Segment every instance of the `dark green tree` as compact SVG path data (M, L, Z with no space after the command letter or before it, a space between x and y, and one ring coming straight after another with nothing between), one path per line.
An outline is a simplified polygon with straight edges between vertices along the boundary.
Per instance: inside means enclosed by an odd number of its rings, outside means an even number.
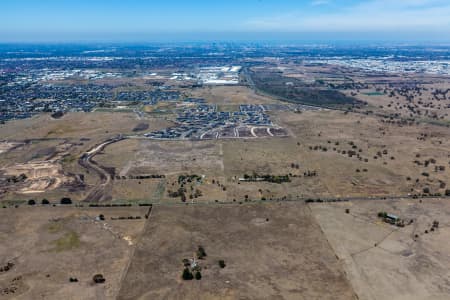
M200 271L197 271L195 274L195 279L197 280L201 280L202 276Z
M185 280L192 280L194 278L192 272L188 269L190 268L185 268L183 271L182 275L182 279Z
M220 268L225 268L226 265L224 260L219 260L218 265L219 263Z

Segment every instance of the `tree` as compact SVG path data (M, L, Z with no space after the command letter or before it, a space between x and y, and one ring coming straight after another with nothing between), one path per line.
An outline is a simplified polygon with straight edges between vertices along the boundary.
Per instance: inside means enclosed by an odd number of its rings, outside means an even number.
M35 205L36 203L34 199L30 199L29 201L28 199L28 205Z
M101 274L97 274L93 276L93 279L94 283L99 284L101 284L105 282L106 281L103 275Z
M49 200L48 200L44 198L43 200L42 198L41 204L44 205L49 205L50 204Z
M72 204L72 202L71 198L65 197L61 199L60 203L64 205L68 205Z
M220 268L225 268L226 265L224 260L219 260L218 265L219 263Z
M191 265L190 260L185 258L185 259L182 260L184 266L187 267Z
M379 212L378 215L379 218L386 218L387 217L387 213L385 212Z
M205 249L202 246L198 246L197 255L198 259L202 259L207 256Z
M195 272L195 279L197 280L201 280L202 276L200 271L196 271L198 272Z
M185 280L191 280L193 279L193 275L191 271L190 272L189 268L185 268L183 271L182 275L182 279Z

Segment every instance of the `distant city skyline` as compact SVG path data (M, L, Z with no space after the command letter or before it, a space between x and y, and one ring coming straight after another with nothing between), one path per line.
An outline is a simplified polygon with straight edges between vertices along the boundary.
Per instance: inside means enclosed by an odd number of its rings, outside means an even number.
M450 41L450 2L441 0L296 0L246 0L208 1L204 0L190 1L173 0L157 1L130 0L126 1L112 0L80 0L76 1L54 0L5 0L0 3L0 42L26 42L113 41L181 41L224 40L353 40Z

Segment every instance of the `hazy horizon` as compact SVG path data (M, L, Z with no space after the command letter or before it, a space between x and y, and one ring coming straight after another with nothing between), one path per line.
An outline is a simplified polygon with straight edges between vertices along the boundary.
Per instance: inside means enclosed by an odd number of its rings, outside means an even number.
M202 0L189 2L177 0L150 3L141 0L121 1L114 0L80 1L61 1L51 0L43 1L19 0L7 1L0 3L0 43L21 42L118 42L217 41L295 40L312 41L395 41L446 42L450 41L450 3L440 0L408 0L393 1L381 0L356 0L340 1L332 0L278 1L270 0L228 1L219 3Z

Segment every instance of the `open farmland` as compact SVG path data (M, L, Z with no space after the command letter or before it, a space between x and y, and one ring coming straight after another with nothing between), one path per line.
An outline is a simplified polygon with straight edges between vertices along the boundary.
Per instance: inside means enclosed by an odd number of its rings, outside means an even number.
M297 204L275 204L259 206L251 205L212 207L202 206L156 207L149 220L121 288L118 299L258 299L356 299L338 261L304 203ZM184 267L182 260L192 258L199 244L205 249L207 256L198 260L202 275L202 281L184 281L180 278ZM218 266L218 260L224 260L226 265L223 269Z
M313 214L325 234L336 254L343 263L346 273L360 299L383 299L384 295L389 294L392 299L407 300L429 300L434 299L441 300L448 299L450 288L448 284L450 263L448 238L450 233L448 215L450 211L448 200L440 199L411 200L403 199L396 201L359 201L337 204L311 204ZM406 221L412 220L412 223L402 228L382 222L376 215L380 212L387 212L398 216ZM437 229L431 224L436 221L440 223ZM349 214L345 213L345 209L349 209Z
M400 196L445 193L450 178L448 151L450 134L446 128L425 123L412 126L402 126L384 123L377 117L330 111L309 111L304 113L280 112L273 113L273 117L291 134L287 137L269 137L258 139L203 141L167 141L125 140L110 146L94 159L100 164L114 169L117 176L165 175L165 192L158 199L177 200L167 196L170 190L175 191L179 189L178 179L179 175L194 175L205 176L194 187L202 192L202 196L196 197L195 201L233 201L289 198L290 199ZM279 176L289 175L289 181L281 183L259 182L245 182L238 180L248 174ZM119 182L117 189L136 189ZM163 180L152 179L152 186L158 186ZM133 180L133 184L137 185L139 181Z
M384 47L365 48L270 46L219 44L209 45L112 46L106 49L76 48L34 51L0 46L0 300L71 299L127 299L332 300L447 300L450 293L449 223L450 175L450 48L412 48L406 45L398 48ZM434 57L427 63L422 56Z
M75 295L79 299L114 299L117 295L122 277L133 249L138 241L144 225L144 215L147 210L139 208L104 208L100 209L88 208L58 207L22 207L16 208L12 206L0 210L1 221L0 226L0 259L1 266L10 263L10 269L0 273L0 299L60 299L65 298L69 295ZM106 279L105 285L94 285L91 278L98 273L103 274ZM110 220L113 218L129 216L140 216L142 220ZM101 213L106 217L104 221L96 219ZM71 282L69 278L75 278L78 282Z

